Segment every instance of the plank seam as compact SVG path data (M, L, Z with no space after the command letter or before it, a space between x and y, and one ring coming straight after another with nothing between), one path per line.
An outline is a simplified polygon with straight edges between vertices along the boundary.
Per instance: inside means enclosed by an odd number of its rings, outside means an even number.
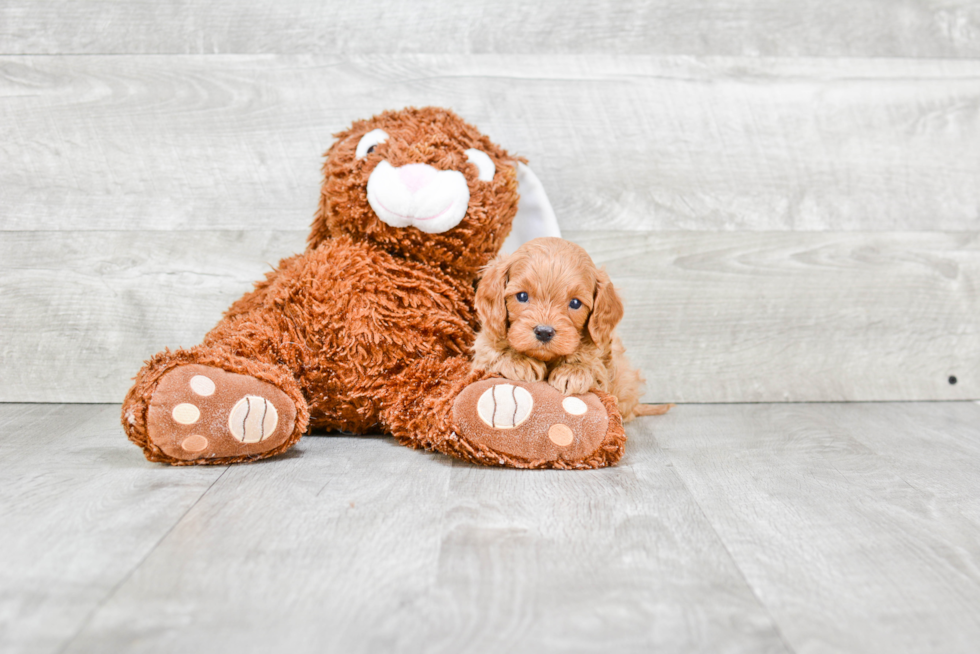
M787 640L779 624L767 605L757 593L756 588L752 585L714 524L709 518L702 506L682 475L680 470L671 457L669 449L662 446L655 434L647 434L653 438L657 446L665 455L670 462L673 472L691 499L697 507L699 512L706 523L714 534L748 589L769 618L774 630L788 652L796 653L797 651Z
M139 560L110 590L82 621L73 635L57 650L59 654L63 654L77 639L86 629L94 617L145 562L148 558L197 505L227 473L230 468L226 467L221 473L179 517Z

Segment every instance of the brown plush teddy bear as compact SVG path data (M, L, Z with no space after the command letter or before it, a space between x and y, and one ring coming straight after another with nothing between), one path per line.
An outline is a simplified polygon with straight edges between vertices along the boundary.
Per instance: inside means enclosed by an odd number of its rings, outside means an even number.
M179 465L233 463L270 457L289 449L308 429L391 434L401 443L485 464L533 468L593 468L613 464L621 457L625 438L615 399L599 391L566 398L546 383L509 382L472 368L469 355L478 325L474 310L474 287L479 271L499 252L515 221L510 249L533 236L558 234L553 212L530 169L450 111L437 108L409 108L353 123L327 151L321 198L306 251L283 261L230 309L199 346L156 354L140 371L122 406L122 422L129 439L141 447L149 460Z

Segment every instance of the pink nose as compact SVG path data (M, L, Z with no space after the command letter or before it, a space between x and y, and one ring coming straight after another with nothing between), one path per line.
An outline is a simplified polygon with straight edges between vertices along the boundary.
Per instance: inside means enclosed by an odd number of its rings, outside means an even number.
M409 164L399 168L399 178L412 194L429 184L438 171L429 165L423 164Z

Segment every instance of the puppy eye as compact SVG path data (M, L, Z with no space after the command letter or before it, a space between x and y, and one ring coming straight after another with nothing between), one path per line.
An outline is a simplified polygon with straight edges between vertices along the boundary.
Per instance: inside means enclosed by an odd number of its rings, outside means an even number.
M476 149L469 149L465 152L469 162L477 166L478 170L478 180L483 181L491 181L495 173L495 165L487 154L480 150Z
M520 292L516 294L516 298L519 302L524 303L528 302L529 298L529 296L527 292Z
M578 309L582 307L582 302L578 299L577 298L573 298L569 303L569 307L574 310L574 309Z
M375 150L376 146L384 142L388 139L388 134L384 131L380 129L376 129L369 132L362 137L358 143L355 154L357 159L361 159Z

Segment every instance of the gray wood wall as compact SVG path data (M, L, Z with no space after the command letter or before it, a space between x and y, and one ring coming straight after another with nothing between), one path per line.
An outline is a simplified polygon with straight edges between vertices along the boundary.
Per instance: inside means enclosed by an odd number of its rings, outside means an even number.
M548 189L564 231L606 265L628 304L621 331L633 359L648 376L648 401L702 402L979 399L980 384L980 2L938 1L699 0L517 2L252 2L38 2L6 0L0 14L0 401L119 402L140 362L161 348L194 345L238 295L280 258L301 249L318 196L320 156L337 130L386 108L431 104L451 107L510 150L526 156Z

